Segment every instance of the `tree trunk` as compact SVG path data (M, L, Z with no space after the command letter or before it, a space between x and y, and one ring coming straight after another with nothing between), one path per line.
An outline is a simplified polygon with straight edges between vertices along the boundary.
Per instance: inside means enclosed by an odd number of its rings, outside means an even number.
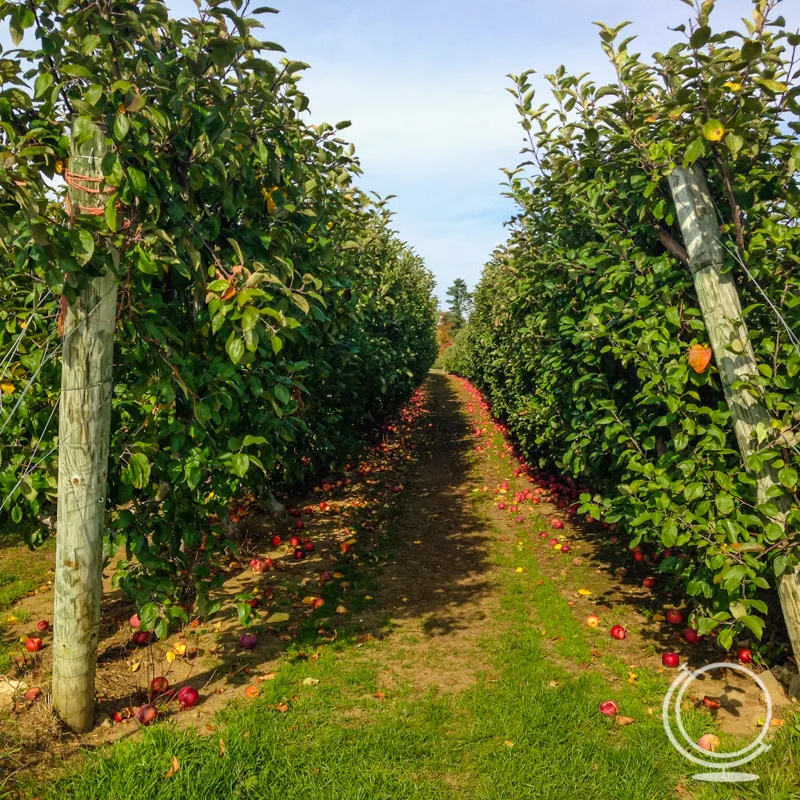
M762 431L770 435L770 416L760 397L746 388L733 388L737 381L750 382L759 374L755 357L743 317L738 293L730 271L723 274L721 270L725 262L725 252L718 238L718 222L706 179L699 166L695 165L689 169L678 167L670 174L669 181L683 238L687 250L697 296L720 375L726 400L731 412L739 449L744 460L758 449L757 427L761 424ZM793 569L785 572L778 582L778 593L796 664L800 664L800 571ZM779 507L779 514L772 520L783 528L791 501L781 486L781 494L770 499L769 490L774 486L780 486L776 470L766 464L755 475L759 505L771 500Z
M66 725L80 733L92 728L94 713L94 686L102 589L102 552L109 450L113 349L118 279L109 272L91 281L74 304L68 304L65 315L60 406L57 523L52 694L55 710ZM105 133L97 129L91 141L71 142L69 201L72 214L91 213L90 208L104 208L105 194L96 193L102 173L100 163L105 150Z

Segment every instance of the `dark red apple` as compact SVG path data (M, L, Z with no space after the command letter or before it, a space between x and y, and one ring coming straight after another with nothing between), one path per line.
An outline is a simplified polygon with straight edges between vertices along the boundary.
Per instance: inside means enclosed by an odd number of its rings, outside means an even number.
M153 694L161 694L165 692L169 689L169 682L165 677L161 676L157 676L152 679L150 687Z
M314 542L308 541L303 545L306 552L313 552L315 547L313 543Z
M143 647L151 644L153 635L151 631L144 631L138 630L133 633L132 640L135 645Z
M49 621L45 620L38 621L36 626L38 631L45 632L49 630L50 626Z
M683 632L683 637L687 643L695 644L699 642L701 638L697 631L691 628L686 628Z
M650 575L643 580L643 587L649 589L653 589L656 584L656 579Z
M622 640L626 638L626 632L623 626L615 625L610 629L610 633L611 637L618 640Z
M306 550L302 547L297 547L294 551L294 557L299 560L305 559Z
M196 689L190 686L185 686L180 689L177 694L177 700L182 709L186 709L191 708L197 705L199 701L199 694Z
M551 527L555 529L559 529L559 530L564 528L564 524L561 520L557 519L552 519L551 522Z
M251 650L255 648L257 644L257 635L254 633L245 633L240 636L239 642L241 648L247 650Z

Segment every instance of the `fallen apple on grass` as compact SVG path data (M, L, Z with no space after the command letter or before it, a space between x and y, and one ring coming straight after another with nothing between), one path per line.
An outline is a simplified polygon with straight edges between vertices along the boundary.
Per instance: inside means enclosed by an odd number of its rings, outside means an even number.
M721 743L719 737L713 734L705 734L698 739L698 744L702 749L713 752L717 750Z
M596 628L600 625L600 619L597 615L591 614L585 618L585 624L589 627Z
M618 640L622 640L626 638L626 632L623 626L615 625L610 629L610 633L611 637Z
M138 614L134 614L129 618L129 623L132 628L138 629L140 626L140 622Z
M276 548L281 546L282 540L279 535L274 535L271 540L271 542L272 546Z
M602 715L608 717L614 717L618 714L619 708L615 701L611 700L600 702L599 706L599 710Z
M564 528L564 524L561 520L557 519L552 519L551 522L551 527L555 529L559 530Z

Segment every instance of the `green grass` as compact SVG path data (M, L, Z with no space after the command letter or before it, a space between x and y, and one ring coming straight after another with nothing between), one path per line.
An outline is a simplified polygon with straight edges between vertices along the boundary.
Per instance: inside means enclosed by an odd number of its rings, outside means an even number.
M12 605L46 582L49 576L50 562L41 555L55 549L54 539L50 539L41 549L33 553L25 546L21 536L6 529L0 529L0 553L3 557L0 561L0 674L7 672L11 665L12 651L15 646L15 642L9 642L6 634L8 611ZM23 611L14 611L14 615L20 623L27 621L28 615Z
M166 723L145 730L135 740L87 755L81 768L57 780L38 796L76 800L193 800L237 798L296 800L431 800L465 798L472 800L674 800L678 782L690 789L695 800L786 800L800 797L800 731L790 725L779 731L769 753L752 766L763 778L753 787L710 787L690 782L691 768L669 745L657 714L667 682L659 675L641 670L637 687L627 684L627 666L612 658L602 662L607 674L617 677L612 688L602 673L579 668L590 660L591 643L555 585L539 572L534 555L526 549L507 554L500 548L493 554L501 576L500 616L483 646L493 662L491 672L462 694L415 694L410 686L394 684L384 700L376 699L377 675L403 645L391 637L356 647L352 635L323 648L318 661L292 659L292 654L309 646L299 642L288 651L276 680L262 684L262 696L252 702L240 701L219 714L217 730L207 735ZM612 697L636 723L622 727L598 715L597 704ZM712 729L709 715L690 711L684 721L693 737ZM282 714L268 707L295 695L289 713ZM181 767L173 777L165 777L174 756ZM562 637L548 644L542 628ZM488 500L476 500L476 513L482 514ZM302 684L306 676L320 680L314 687Z

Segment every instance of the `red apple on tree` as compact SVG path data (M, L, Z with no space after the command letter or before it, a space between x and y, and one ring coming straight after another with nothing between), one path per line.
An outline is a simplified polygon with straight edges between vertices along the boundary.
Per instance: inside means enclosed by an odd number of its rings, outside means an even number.
M753 656L751 648L742 648L737 651L737 656L740 662L745 663L751 663L753 660Z
M683 632L683 637L687 643L695 644L699 642L701 638L697 631L692 628L686 628Z

